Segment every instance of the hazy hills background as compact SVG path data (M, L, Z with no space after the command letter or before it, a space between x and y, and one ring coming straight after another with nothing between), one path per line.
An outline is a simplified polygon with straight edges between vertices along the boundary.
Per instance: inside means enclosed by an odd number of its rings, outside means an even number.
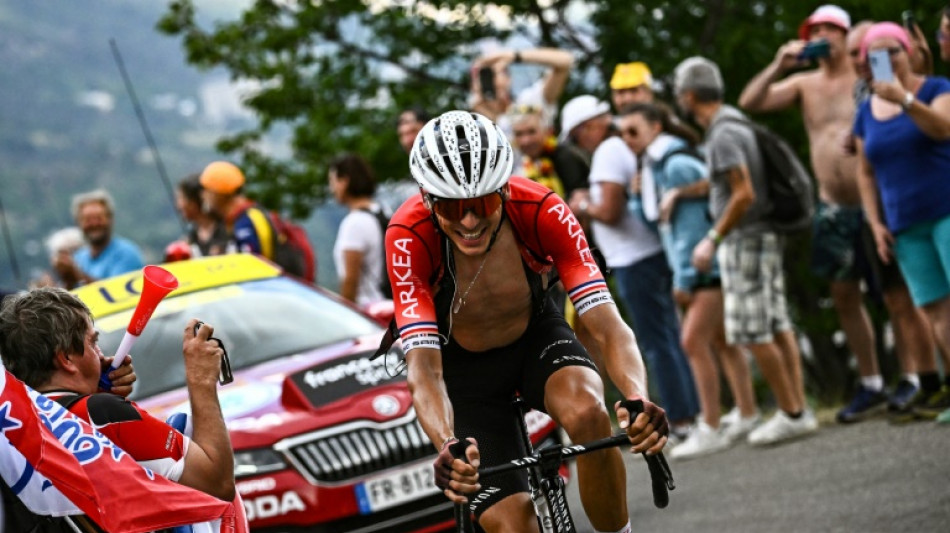
M0 245L0 287L7 289L25 288L25 283L49 265L43 239L57 229L73 224L68 205L73 194L101 187L110 191L117 201L116 232L141 244L149 262L160 262L165 244L181 236L181 226L159 174L110 49L109 38L116 40L172 184L221 156L213 147L218 137L253 119L239 104L238 93L222 71L199 72L185 63L179 41L157 33L153 26L165 7L164 2L124 0L80 0L58 1L0 0L0 131L0 197L13 246ZM339 210L332 207L319 210L306 224L319 255L321 283L336 286L330 253ZM206 18L235 16L245 2L222 0L199 1L199 13ZM12 250L21 278L16 277L10 256Z

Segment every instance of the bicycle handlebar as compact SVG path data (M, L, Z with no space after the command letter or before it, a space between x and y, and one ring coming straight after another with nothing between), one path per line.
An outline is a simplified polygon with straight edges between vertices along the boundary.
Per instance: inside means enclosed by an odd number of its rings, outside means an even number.
M675 485L670 467L663 453L660 452L654 455L641 454L647 463L651 478L654 505L658 508L666 508L669 503L669 496L668 491L675 489ZM604 449L621 446L630 442L625 432L608 437L583 444L577 444L561 448L558 455L560 459L568 459L581 455ZM528 456L513 460L507 463L479 469L479 477L488 477L506 472L528 468L540 464L542 451L538 450ZM631 419L644 410L642 400L625 400L620 403L631 415ZM453 457L465 459L465 451L469 445L466 439L449 445Z
M621 446L630 442L626 434L618 434L609 437L584 444L574 445L566 447L562 447L559 454L561 459L568 459L588 453L608 448ZM532 466L540 463L540 453L537 451L531 455L498 465L489 467L479 468L479 477L488 477L515 470L526 469Z
M669 503L669 490L675 490L675 485L671 470L662 452L655 455L641 454L647 463L651 478L654 505L658 508L666 508ZM561 448L559 455L561 459L568 459L581 455L608 448L622 446L630 442L625 432L616 435L584 444L579 444ZM479 477L488 477L511 471L529 468L540 463L540 450L531 455L498 465L479 469Z
M666 508L669 503L668 491L676 489L670 468L663 453L660 452L654 455L641 454L647 463L650 474L654 504L658 509ZM604 449L621 446L630 442L626 433L622 433L583 444L577 444L560 448L556 453L557 459L562 460ZM511 471L530 468L541 463L543 453L546 459L550 459L553 452L552 448L547 447L543 449L534 451L531 455L502 464L479 469L479 477L488 477ZM455 504L454 509L457 527L456 531L465 532L472 531L472 526L470 508L468 504ZM642 400L622 400L619 405L628 410L632 419L645 410ZM471 443L465 438L450 445L449 450L453 457L466 460L465 452Z

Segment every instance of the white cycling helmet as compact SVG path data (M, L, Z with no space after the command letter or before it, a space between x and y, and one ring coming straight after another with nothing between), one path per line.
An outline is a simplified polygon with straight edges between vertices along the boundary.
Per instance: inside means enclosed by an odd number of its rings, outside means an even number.
M451 111L429 121L417 135L410 154L410 169L414 178L426 193L442 198L457 199L474 198L489 194L503 187L509 180L513 163L513 151L504 133L488 118L479 114L463 111Z

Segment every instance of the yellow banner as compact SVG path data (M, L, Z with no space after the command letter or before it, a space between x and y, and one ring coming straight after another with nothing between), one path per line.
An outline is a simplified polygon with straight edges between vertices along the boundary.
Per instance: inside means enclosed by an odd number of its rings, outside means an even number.
M241 253L168 263L160 265L176 277L180 286L170 293L170 297L235 283L275 277L280 274L280 268L251 254ZM136 271L103 280L78 288L73 291L92 311L94 318L104 317L124 310L133 309L138 303L142 288L143 280L142 271Z

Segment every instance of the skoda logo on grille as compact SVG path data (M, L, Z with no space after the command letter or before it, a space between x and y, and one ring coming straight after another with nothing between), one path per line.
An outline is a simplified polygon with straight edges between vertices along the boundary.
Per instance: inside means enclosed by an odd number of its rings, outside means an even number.
M398 412L400 405L398 401L393 397L389 395L382 395L375 397L372 403L373 408L379 415L386 416L390 416L394 415Z

